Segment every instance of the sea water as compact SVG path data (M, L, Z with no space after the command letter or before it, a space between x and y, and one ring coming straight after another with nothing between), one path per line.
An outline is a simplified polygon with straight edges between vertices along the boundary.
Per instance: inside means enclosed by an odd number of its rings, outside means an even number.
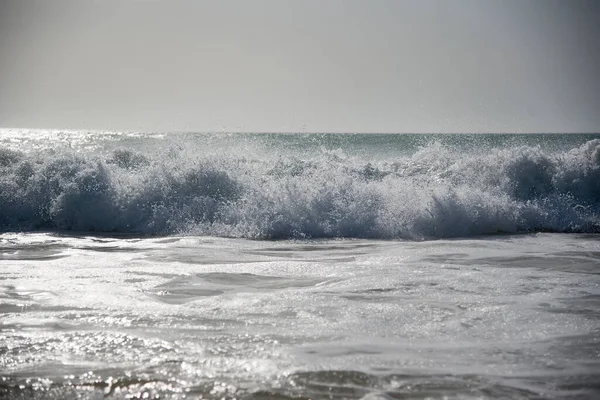
M4 129L0 131L0 299L0 398L240 398L263 399L302 398L598 398L600 389L600 135L452 135L272 134L100 132Z

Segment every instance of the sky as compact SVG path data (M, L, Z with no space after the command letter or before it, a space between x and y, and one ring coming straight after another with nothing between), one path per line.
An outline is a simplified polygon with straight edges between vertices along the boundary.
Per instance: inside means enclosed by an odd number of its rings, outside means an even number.
M600 132L600 0L335 0L104 0L0 0L0 127L164 131L321 132Z

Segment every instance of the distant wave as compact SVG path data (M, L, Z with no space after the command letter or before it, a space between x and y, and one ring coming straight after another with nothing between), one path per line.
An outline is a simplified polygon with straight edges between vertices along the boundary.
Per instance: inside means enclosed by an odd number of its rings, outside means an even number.
M600 232L600 140L596 139L567 151L550 151L534 146L512 146L481 152L462 152L434 142L409 155L392 160L369 163L344 156L333 151L311 158L288 156L265 158L237 155L191 158L170 153L161 155L118 149L107 155L72 151L40 151L22 152L0 147L0 231L23 231L42 230L152 234L194 234L265 239L338 237L424 239L477 236L485 234L531 232Z

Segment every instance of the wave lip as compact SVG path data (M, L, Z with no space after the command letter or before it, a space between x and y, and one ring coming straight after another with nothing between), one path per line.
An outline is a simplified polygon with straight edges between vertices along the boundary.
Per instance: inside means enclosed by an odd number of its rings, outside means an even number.
M118 148L107 154L91 151L22 152L0 147L0 231L28 231L41 230L151 234L193 234L268 239L320 237L392 238L415 240L526 232L600 232L600 139L594 139L572 149L552 151L535 146L514 146L492 149L484 154L460 151L435 141L411 154L380 160L346 155L341 149L310 155L278 155L256 151L250 153L234 148L217 156L195 156L186 151L184 146L161 153L143 152Z

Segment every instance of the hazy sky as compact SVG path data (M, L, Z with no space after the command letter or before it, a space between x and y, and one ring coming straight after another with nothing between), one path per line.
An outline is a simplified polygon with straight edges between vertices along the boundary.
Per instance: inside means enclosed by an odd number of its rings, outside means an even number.
M600 1L554 0L299 0L66 1L0 0L0 127L73 128L131 130L377 132L600 132Z

